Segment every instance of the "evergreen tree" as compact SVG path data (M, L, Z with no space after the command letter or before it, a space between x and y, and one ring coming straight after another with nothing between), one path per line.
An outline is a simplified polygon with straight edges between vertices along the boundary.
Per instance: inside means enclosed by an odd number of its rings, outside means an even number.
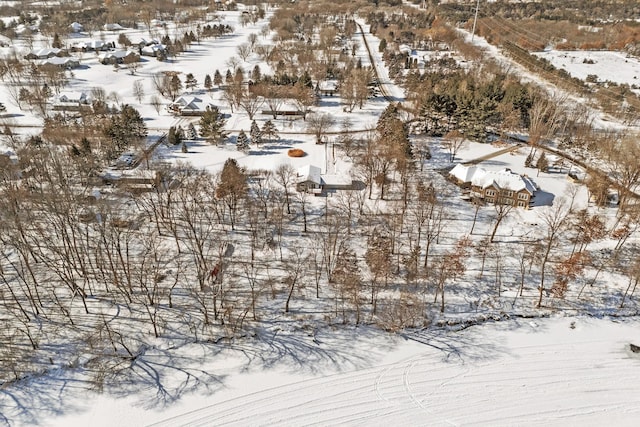
M380 41L378 50L383 53L387 46L387 42L385 38L382 38Z
M223 82L222 76L218 69L216 69L214 73L213 82L218 88Z
M228 69L227 69L225 77L225 84L229 85L233 83L233 76L232 72Z
M385 144L388 149L386 151L387 156L396 161L398 165L405 164L407 160L411 158L412 154L411 149L411 145L408 136L408 131L407 127L399 116L397 104L390 104L382 113L377 123L377 130L380 137L380 141Z
M183 87L182 83L179 77L175 74L172 75L169 85L170 93L173 101L175 99Z
M208 90L206 91L211 91L213 85L211 77L209 74L206 74L204 81L204 87Z
M140 141L146 137L147 133L147 127L139 113L135 108L125 104L120 113L113 116L107 125L104 130L104 134L111 139L112 145L106 154L110 158L115 158L130 145Z
M83 137L80 142L80 147L81 151L85 154L90 154L91 152L91 145L89 140L85 137Z
M193 123L189 123L186 133L186 138L190 140L195 140L197 137L197 133L195 127Z
M549 163L545 153L543 151L536 164L537 169L542 172L548 172L549 167Z
M249 140L249 139L244 131L245 130L241 130L237 138L236 146L238 151L241 151L245 153L248 153L250 149Z
M250 134L251 140L251 142L255 143L257 147L262 141L262 132L255 120L253 120L251 124Z
M527 156L525 160L524 165L527 167L533 167L533 161L534 153L532 152L530 152Z
M58 34L59 33L55 33L53 38L52 45L53 48L57 48L58 49L62 48L62 43Z
M213 107L208 107L202 116L199 123L200 127L200 135L211 143L217 143L228 136L224 128L226 121L216 106Z
M266 137L271 141L274 139L278 139L279 135L277 129L271 120L267 120L263 125L261 132L261 136Z
M240 202L247 194L247 181L245 172L239 166L235 159L230 158L226 160L220 175L219 183L216 189L216 197L224 202L229 209L229 218L232 229L235 229L235 225L238 206Z
M253 69L251 76L251 78L254 83L258 83L261 79L262 75L261 74L261 70L258 64L256 64Z
M309 88L313 88L313 82L311 77L308 71L305 70L301 76L296 84L302 86Z
M183 133L182 128L173 126L172 125L169 129L167 138L167 142L172 145L177 145L181 143L183 139Z
M191 90L195 88L198 84L197 80L192 73L188 73L186 76L185 81L185 85L187 89L187 90Z
M235 72L234 76L233 77L233 81L238 84L241 84L244 80L244 72L242 68L238 67Z

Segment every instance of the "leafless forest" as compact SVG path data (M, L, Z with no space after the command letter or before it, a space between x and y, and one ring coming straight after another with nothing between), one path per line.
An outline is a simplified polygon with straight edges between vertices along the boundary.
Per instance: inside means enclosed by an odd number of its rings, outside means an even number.
M105 129L114 123L103 118L83 148L80 133L73 151L52 117L43 137L11 141L19 160L1 165L0 188L0 385L59 368L85 367L98 388L111 376L120 374L160 339L179 345L192 342L211 343L254 335L261 326L276 321L324 324L373 324L390 331L456 321L457 314L468 322L512 316L546 315L554 311L637 314L636 287L640 278L635 232L640 224L635 192L640 175L637 140L627 133L601 134L584 121L584 115L563 110L533 86L522 84L490 61L465 70L445 60L433 63L427 73L415 71L405 57L391 49L405 37L418 43L435 40L470 57L479 54L458 40L432 12L411 9L402 17L375 13L374 4L362 5L361 14L389 47L383 56L393 78L407 90L408 103L400 107L392 103L368 133L349 133L349 122L333 123L344 129L331 148L353 162L354 176L363 188L333 193L322 199L295 190L296 171L286 166L273 171L244 170L230 159L219 174L210 174L182 164L159 165L155 190L144 193L105 184L93 175L97 164L109 160ZM569 153L585 153L603 160L603 166L593 170L587 183L595 201L589 211L576 209L570 196L540 209L533 233L502 230L501 223L515 212L507 206L472 204L459 199L460 190L430 165L431 156L456 156L460 130L481 140L489 135L503 135L512 129L529 133L532 153L553 138ZM361 108L363 71L352 61L348 73L340 74L338 63L303 61L304 43L317 29L316 10L305 2L309 10L283 9L270 24L278 34L280 76L308 73L314 77L335 72L353 94L346 102L349 109ZM606 205L608 192L617 192L621 199L615 215L607 217L596 205ZM328 52L337 33L325 25L318 33ZM249 114L253 109L249 96L230 101ZM324 132L320 115L308 117L310 131ZM416 35L402 28L414 27L418 19L432 31ZM339 3L335 13L353 14L352 6ZM344 19L344 31L356 32L354 20ZM266 92L281 85L272 81L260 87ZM288 57L314 66L304 70ZM306 115L308 96L298 100ZM389 35L390 26L397 26L401 31ZM14 139L6 128L3 137Z

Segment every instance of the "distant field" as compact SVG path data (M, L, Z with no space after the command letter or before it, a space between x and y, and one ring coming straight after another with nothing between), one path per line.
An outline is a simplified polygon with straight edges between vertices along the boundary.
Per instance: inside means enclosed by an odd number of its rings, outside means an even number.
M612 51L572 51L551 50L535 53L536 56L546 59L557 68L566 70L572 76L586 81L588 75L596 75L598 82L610 81L619 84L627 84L633 88L636 85L640 85L640 61L636 58L632 57L628 57L625 53ZM634 92L638 93L638 89Z

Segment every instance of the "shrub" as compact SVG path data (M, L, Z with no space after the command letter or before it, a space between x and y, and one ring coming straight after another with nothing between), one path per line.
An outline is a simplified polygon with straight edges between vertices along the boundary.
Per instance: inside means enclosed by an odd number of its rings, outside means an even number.
M289 149L288 152L288 156L291 157L303 157L307 154L301 149L297 149L297 148L295 149Z

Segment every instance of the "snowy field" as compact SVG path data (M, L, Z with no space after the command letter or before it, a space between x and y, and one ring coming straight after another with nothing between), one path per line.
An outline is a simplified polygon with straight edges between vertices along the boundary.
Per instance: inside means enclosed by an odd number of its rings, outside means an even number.
M633 87L640 84L640 62L637 58L629 56L623 52L609 51L573 51L551 50L533 53L537 56L548 60L554 67L566 70L571 76L585 81L588 75L594 75L598 77L598 82L610 81L619 84L626 84Z
M201 358L201 368L216 377L206 392L183 395L168 407L154 405L158 384L133 396L118 398L75 389L73 381L64 382L60 379L36 380L29 385L45 394L31 398L38 403L37 420L46 426L103 426L322 425L535 425L556 426L579 425L636 425L640 410L640 355L629 351L629 343L640 343L640 324L636 319L553 318L513 320L486 324L457 332L434 329L411 334L391 336L366 328L335 331L319 331L315 337L298 338L284 330L260 349L241 341L222 347L220 357L207 359L193 347L190 357ZM180 381L179 374L170 378L158 377L162 382ZM63 389L74 397L60 402ZM159 357L155 365L161 374L163 360Z

